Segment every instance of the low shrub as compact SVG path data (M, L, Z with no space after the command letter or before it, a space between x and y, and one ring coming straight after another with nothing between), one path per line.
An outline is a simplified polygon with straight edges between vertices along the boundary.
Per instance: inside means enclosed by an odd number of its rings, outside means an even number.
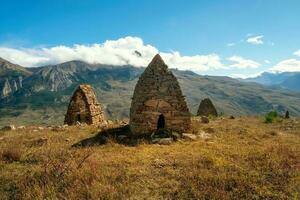
M272 111L268 113L265 115L265 123L273 123L278 117L278 113L276 111Z

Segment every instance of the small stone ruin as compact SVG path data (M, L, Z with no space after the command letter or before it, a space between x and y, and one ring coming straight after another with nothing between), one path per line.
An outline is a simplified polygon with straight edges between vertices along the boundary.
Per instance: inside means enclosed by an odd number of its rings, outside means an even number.
M190 114L186 103L178 82L176 78L168 68L158 53L145 70L137 82L134 92L131 105L130 114L130 130L133 135L145 135L153 133L161 129L166 129L181 133L190 130L191 122Z
M288 109L285 114L285 118L288 119L290 118L290 115Z
M203 99L200 104L198 109L197 116L207 116L205 117L212 116L216 117L218 116L217 111L211 100L208 98L204 99Z
M70 125L75 125L79 123L84 123L90 125L105 125L106 123L102 109L100 105L97 101L95 93L90 85L84 84L80 85L79 85L73 94L68 107L67 113L65 117L64 123Z

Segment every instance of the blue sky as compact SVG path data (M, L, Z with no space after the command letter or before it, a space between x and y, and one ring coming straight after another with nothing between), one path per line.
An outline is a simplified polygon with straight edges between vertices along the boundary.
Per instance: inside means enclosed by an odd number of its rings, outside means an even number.
M74 49L75 44L89 47L94 44L103 44L108 40L117 41L128 36L141 39L144 45L150 45L156 48L159 52L163 52L169 63L179 68L185 64L190 67L181 69L190 69L201 74L224 75L242 75L246 76L272 69L281 69L278 71L300 71L300 36L300 0L294 0L194 0L106 0L38 0L1 0L0 15L0 56L20 64L35 65L42 64L41 60L49 63L63 61L75 57L68 54L65 58L57 58L52 49L58 46ZM24 63L22 55L28 55L31 59ZM216 67L212 66L217 60L212 55L217 55L220 63L216 63ZM205 68L205 59L212 60ZM173 56L174 52L178 52L181 56ZM101 59L110 64L115 62ZM150 55L149 51L145 49L145 54ZM78 58L84 60L87 58L81 58L82 52ZM142 62L132 61L132 63L144 63ZM199 61L199 69L196 67ZM51 49L51 56L48 55ZM16 54L14 50L19 50ZM33 62L39 59L39 62Z

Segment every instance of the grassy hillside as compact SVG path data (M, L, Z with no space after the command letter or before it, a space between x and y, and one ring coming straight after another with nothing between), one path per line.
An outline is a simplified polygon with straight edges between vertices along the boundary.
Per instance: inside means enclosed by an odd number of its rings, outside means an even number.
M193 141L181 140L168 146L149 144L145 140L134 146L119 145L112 137L106 144L93 146L80 147L70 147L74 144L86 138L92 138L100 131L93 127L73 127L52 130L35 127L28 127L27 129L0 133L0 199L162 199L300 199L300 120L291 119L269 124L263 123L263 119L244 117L233 120L227 119L217 119L208 124L200 124L197 120L193 120L193 130L194 134L206 132L206 136Z
M99 101L103 106L107 117L111 119L119 119L128 118L132 94L137 81L144 68L138 68L130 66L115 66L93 65L78 61L73 61L58 65L42 67L38 69L32 70L33 74L25 79L22 88L9 97L4 99L0 99L0 127L9 124L23 125L38 124L62 124L67 107L69 99L78 84L85 83L91 84L95 90ZM241 115L262 115L271 110L276 110L280 113L284 113L288 109L290 112L291 116L300 116L300 93L288 91L283 89L272 89L253 83L245 83L231 78L225 77L201 76L189 71L172 70L178 80L182 90L186 98L191 113L195 114L201 100L208 97L212 100L220 114L240 116Z

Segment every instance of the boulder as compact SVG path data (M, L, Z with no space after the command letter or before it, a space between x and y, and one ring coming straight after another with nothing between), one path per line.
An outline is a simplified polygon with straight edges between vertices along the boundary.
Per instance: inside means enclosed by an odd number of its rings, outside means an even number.
M193 141L197 139L197 135L188 133L183 133L182 136L182 138L188 140Z

